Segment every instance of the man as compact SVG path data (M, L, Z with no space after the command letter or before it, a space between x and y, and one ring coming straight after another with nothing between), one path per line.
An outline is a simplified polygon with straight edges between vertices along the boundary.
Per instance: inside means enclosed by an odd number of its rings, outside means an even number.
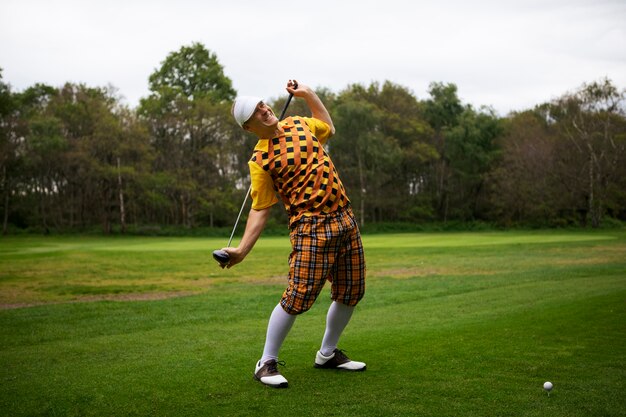
M232 109L233 116L242 128L256 135L259 139L250 161L252 207L249 214L244 234L238 247L222 248L229 256L228 268L240 263L252 249L267 223L270 208L281 199L288 213L292 251L290 256L288 286L269 319L263 355L256 365L254 377L263 384L277 388L285 388L289 384L277 369L279 351L297 316L310 308L327 280L331 282L331 304L327 316L326 328L321 347L316 355L314 366L318 368L360 371L366 370L366 363L350 360L336 345L351 317L354 309L365 293L365 260L359 231L343 186L330 158L322 146L335 132L331 117L322 102L312 89L295 81L287 83L287 91L296 97L304 99L312 114L311 118L289 117L280 123L271 108L266 105L261 98L244 96L236 99Z

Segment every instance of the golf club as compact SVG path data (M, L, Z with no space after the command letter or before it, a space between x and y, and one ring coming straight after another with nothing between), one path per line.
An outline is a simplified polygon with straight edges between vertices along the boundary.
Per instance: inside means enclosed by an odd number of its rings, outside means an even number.
M227 265L229 261L229 256L227 252L222 250L214 250L213 253L213 258L223 267ZM247 192L240 210L236 220L231 234L228 242L227 247L230 247L231 243L243 210L244 208L251 190L251 185L250 185ZM289 95L280 116L279 121L283 119L286 111L293 97L293 94L289 94ZM296 81L294 81L294 89L298 89L298 85Z

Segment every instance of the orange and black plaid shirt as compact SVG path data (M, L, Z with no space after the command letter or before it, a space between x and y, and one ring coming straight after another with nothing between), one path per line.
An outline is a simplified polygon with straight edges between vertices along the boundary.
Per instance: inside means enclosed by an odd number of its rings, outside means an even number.
M281 124L284 134L276 138L259 140L249 163L251 173L253 209L263 209L278 202L275 193L280 196L290 217L290 227L302 217L333 213L340 208L348 205L349 201L340 178L328 154L322 146L330 133L329 126L320 120L295 116L285 119Z

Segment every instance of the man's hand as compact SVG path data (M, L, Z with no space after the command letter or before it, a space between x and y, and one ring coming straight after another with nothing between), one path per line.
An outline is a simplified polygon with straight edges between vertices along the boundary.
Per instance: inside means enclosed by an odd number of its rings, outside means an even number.
M229 262L223 265L219 265L223 268L225 267L230 268L239 263L243 261L246 255L242 253L242 251L237 247L226 247L221 249L229 255Z
M289 80L286 89L289 94L293 94L295 98L296 97L303 98L306 102L309 97L317 97L315 91L310 87L306 85L298 83L296 80Z
M294 95L295 97L299 97L304 98L308 94L314 91L309 87L305 85L300 84L295 80L289 80L286 89L288 93Z
M330 128L330 137L336 132L330 115L322 102L314 91L309 87L299 83L295 80L289 80L286 89L289 93L297 97L303 98L306 102L311 112L312 117L322 121L328 124Z

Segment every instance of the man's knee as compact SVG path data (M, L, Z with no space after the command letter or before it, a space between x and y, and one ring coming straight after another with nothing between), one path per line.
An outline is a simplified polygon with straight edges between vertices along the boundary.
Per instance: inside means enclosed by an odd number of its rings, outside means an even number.
M291 315L299 315L304 313L308 311L312 307L312 303L293 302L287 298L283 298L281 301L281 306L285 312Z

